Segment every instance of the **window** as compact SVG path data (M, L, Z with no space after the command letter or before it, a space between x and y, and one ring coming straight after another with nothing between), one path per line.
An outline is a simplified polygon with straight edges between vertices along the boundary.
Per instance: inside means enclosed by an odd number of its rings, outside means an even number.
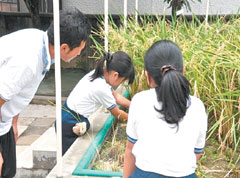
M43 13L52 13L53 11L53 1L51 0L40 0L39 7L39 11Z
M0 11L13 12L18 12L19 10L19 0L0 0Z
M53 0L40 0L39 7L39 11L42 13L53 13ZM59 0L59 5L61 10L61 0Z

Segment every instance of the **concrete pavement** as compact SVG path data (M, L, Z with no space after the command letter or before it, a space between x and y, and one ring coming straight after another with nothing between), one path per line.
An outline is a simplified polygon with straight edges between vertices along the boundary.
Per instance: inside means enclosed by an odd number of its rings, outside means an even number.
M43 105L31 104L25 108L23 112L19 115L18 123L19 137L17 143L17 155L18 155L23 151L42 135L48 128L52 127L55 120L56 115L55 117L56 110L55 112L55 107L51 105Z
M30 104L20 115L18 120L19 138L17 142L17 175L13 178L55 178L57 173L56 172L56 167L54 167L56 163L56 135L54 126L55 118L55 106L51 105L34 104ZM81 178L89 176L73 176L72 173L93 140L96 135L102 127L107 119L111 114L104 109L105 108L101 108L96 112L89 118L91 126L87 134L81 137L79 137L65 154L63 158L63 178L74 178L78 177Z

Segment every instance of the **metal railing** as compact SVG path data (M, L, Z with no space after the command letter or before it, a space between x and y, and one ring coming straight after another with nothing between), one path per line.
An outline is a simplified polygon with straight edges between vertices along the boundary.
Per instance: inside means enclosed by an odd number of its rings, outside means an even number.
M107 53L108 51L108 37L107 39L108 33L108 13L109 15L108 8L108 1L110 0L104 0L104 22L105 20L104 25L105 23L104 27L105 33L104 44L104 48ZM127 24L127 0L124 0L124 25L126 28ZM138 0L135 0L135 12L136 22L138 18Z

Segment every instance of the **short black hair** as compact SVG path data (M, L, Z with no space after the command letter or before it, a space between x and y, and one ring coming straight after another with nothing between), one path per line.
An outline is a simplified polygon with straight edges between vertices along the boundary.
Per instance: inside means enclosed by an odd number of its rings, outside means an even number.
M68 44L71 50L79 46L82 40L83 41L87 41L91 30L91 26L89 21L87 17L80 11L76 8L72 8L74 9L70 9L62 10L60 12L60 44L64 44L64 43ZM49 41L53 46L54 44L54 26L53 22L52 22L47 30Z

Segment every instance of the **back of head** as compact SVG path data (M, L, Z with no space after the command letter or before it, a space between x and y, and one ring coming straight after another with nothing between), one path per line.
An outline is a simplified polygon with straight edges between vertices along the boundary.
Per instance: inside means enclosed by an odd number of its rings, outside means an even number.
M178 122L182 119L186 112L188 105L190 90L190 85L188 81L183 74L183 67L182 54L180 48L176 44L171 41L167 40L162 40L156 42L150 47L145 55L144 61L146 70L153 79L157 85L156 89L155 87L156 92L158 101L162 103L162 108L160 109L155 108L159 113L163 114L164 118L167 123L174 124L178 125Z
M60 44L64 43L68 44L71 50L79 46L82 40L83 41L87 41L90 31L91 28L90 23L86 16L80 12L77 8L73 8L75 9L69 9L60 11ZM53 46L54 44L54 26L52 21L47 31L48 33L49 41Z
M129 84L133 83L135 76L135 70L132 62L130 56L126 53L122 51L118 51L114 53L105 53L105 54L98 62L94 73L92 76L92 81L99 77L103 75L104 70L105 68L108 72L110 71L114 71L118 72L119 76L119 77L123 77L129 80Z

